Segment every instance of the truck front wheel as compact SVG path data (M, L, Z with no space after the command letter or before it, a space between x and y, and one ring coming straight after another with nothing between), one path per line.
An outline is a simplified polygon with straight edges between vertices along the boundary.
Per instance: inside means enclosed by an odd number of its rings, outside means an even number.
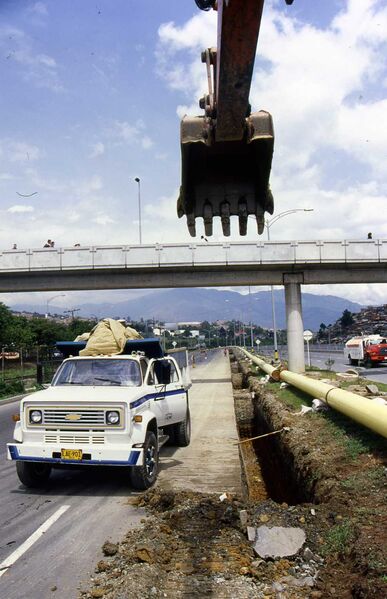
M134 488L140 490L145 490L151 487L156 481L158 473L158 449L156 436L153 432L149 431L146 434L144 445L144 462L142 466L138 466L132 467L131 474L131 483Z
M44 486L47 482L50 476L51 472L51 466L48 464L36 462L30 462L16 461L16 468L17 474L21 483L28 487L34 488Z

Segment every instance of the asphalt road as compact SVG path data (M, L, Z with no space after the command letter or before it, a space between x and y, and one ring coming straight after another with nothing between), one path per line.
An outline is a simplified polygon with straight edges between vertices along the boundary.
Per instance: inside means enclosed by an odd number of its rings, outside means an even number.
M18 412L18 403L0 406L0 564L4 564L15 553L27 549L10 568L0 570L0 599L75 599L78 595L77 589L87 587L90 574L99 560L103 557L101 548L105 540L119 541L130 528L138 524L144 513L128 504L128 499L133 493L130 488L126 471L120 468L102 468L75 470L54 470L47 488L34 491L27 490L20 484L15 471L15 464L6 460L5 443L12 440L13 426L11 415ZM208 356L199 353L196 360L195 377L203 380L190 390L190 400L193 419L193 447L178 449L167 446L161 450L161 479L164 486L171 487L176 479L182 483L184 476L189 476L193 485L197 485L199 467L204 468L204 481L209 471L213 479L214 489L221 490L238 483L237 475L231 480L230 468L205 469L205 460L218 461L223 440L214 436L210 424L214 412L210 406L220 396L214 390L228 385L231 401L232 396L228 362L221 352L208 352ZM227 431L230 446L229 453L235 468L239 468L238 454L234 444L236 434L235 425ZM207 435L205 443L212 442L215 447L212 453L205 450L203 436ZM217 378L207 388L204 381L208 376ZM29 538L35 534L36 541L29 546ZM220 475L228 477L225 481L215 478ZM200 467L195 462L195 454L200 461ZM203 401L208 397L208 405ZM233 418L233 408L229 416Z
M354 368L349 365L348 361L342 353L315 352L311 352L311 364L325 370L327 367L325 363L330 357L334 362L331 369L336 372L344 372L349 368ZM387 383L387 364L383 364L381 367L366 368L359 366L354 367L359 371L360 376L377 383ZM307 362L307 356L306 358L306 364Z

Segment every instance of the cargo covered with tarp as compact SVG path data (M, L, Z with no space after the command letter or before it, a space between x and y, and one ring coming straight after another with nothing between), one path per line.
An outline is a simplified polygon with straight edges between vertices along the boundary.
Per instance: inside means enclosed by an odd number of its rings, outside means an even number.
M75 342L86 341L86 346L79 351L79 355L84 356L113 355L123 354L127 341L130 340L142 339L142 336L134 329L125 325L123 321L107 318L102 320L94 327L90 333L84 333L76 338Z

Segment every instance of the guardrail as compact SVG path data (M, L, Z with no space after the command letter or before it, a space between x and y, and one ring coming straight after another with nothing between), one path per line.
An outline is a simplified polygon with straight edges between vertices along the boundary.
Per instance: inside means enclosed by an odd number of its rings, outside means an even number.
M387 240L345 240L341 241L272 241L223 243L186 244L122 245L52 248L17 250L4 250L0 252L0 272L29 272L34 271L98 269L114 268L131 269L152 267L209 266L260 265L264 266L308 264L356 264L387 262Z

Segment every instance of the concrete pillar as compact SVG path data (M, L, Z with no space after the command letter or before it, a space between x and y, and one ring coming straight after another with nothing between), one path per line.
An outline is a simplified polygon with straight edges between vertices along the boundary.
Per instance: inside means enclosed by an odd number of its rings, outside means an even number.
M296 373L305 373L303 327L302 315L301 290L302 275L284 275L286 311L287 331L288 358L289 370Z

